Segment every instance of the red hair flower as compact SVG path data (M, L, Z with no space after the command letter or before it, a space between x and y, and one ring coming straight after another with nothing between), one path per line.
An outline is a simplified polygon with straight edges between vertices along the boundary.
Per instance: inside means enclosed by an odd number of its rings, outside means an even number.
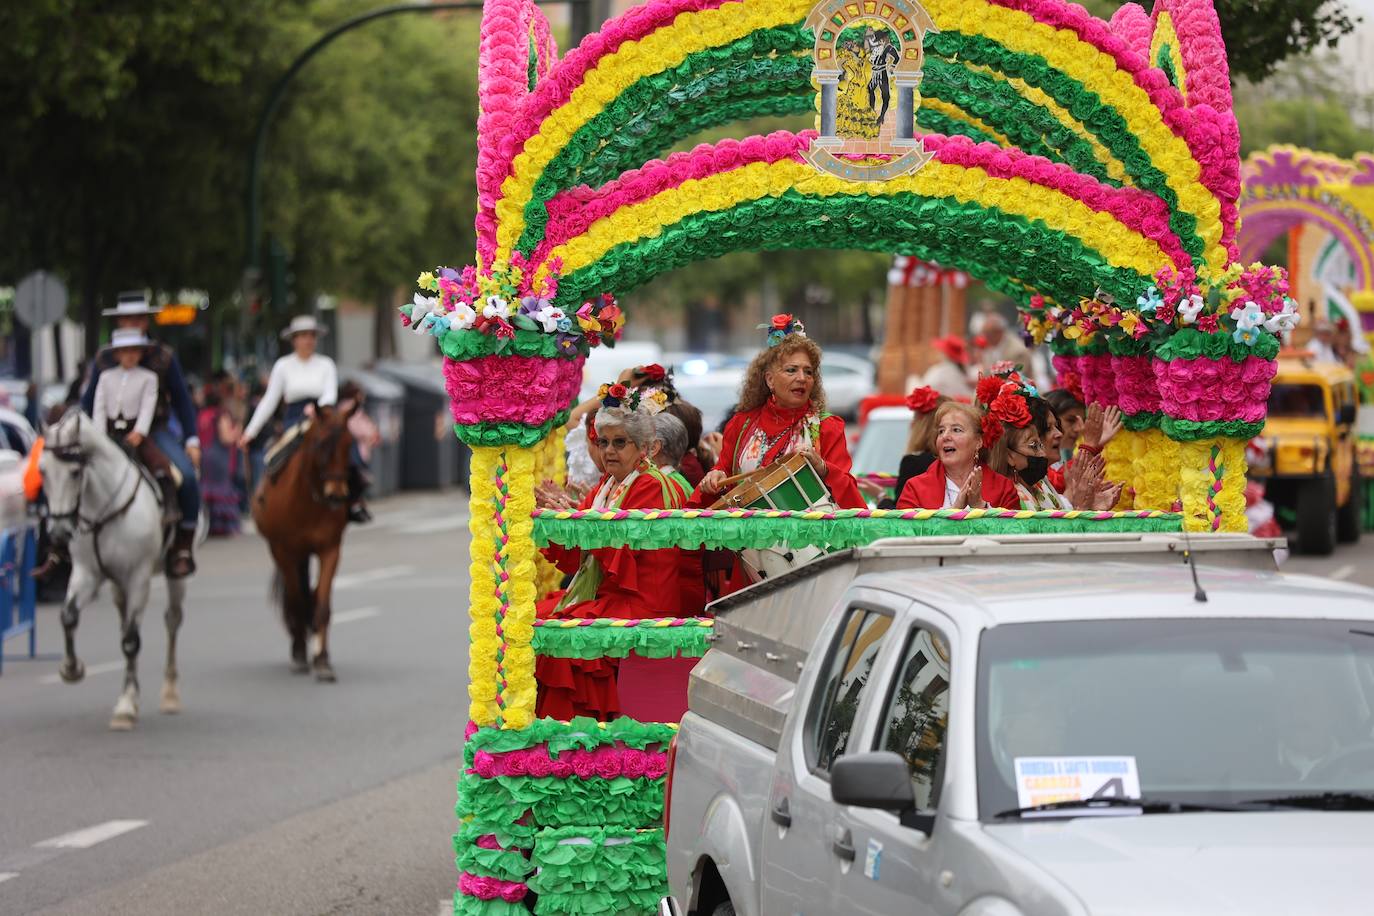
M977 402L988 405L1002 392L1003 380L995 376L988 376L980 377L977 386L975 396Z
M786 331L793 322L793 315L783 313L773 316L771 320L771 327L777 330Z
M608 392L609 396L618 399L624 399L628 393L627 387L622 384L615 384L609 388Z
M940 393L932 387L926 386L914 389L906 398L906 404L914 413L923 414L933 411L939 405Z
M985 414L982 419L982 444L984 448L992 448L1001 437L1003 433L1002 422L990 414Z
M1032 418L1027 405L1025 399L1018 394L1004 392L997 397L990 406L989 415L995 417L1001 421L1017 428L1024 428L1031 423Z
M666 371L664 367L658 364L651 364L640 368L639 374L650 381L662 381L666 376Z

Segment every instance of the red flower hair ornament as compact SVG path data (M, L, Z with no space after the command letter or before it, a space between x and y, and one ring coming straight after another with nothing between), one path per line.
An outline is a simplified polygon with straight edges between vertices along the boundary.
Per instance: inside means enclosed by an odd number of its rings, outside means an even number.
M935 410L939 403L941 395L936 389L928 386L915 388L906 398L906 404L915 414L925 414Z

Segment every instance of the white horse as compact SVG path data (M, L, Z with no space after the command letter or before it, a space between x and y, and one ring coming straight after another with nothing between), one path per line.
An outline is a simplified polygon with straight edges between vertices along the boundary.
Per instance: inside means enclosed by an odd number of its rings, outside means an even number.
M126 660L124 685L113 711L110 729L132 730L138 715L137 657L140 649L140 627L154 572L161 569L167 541L156 487L133 460L86 415L74 409L48 431L40 463L49 510L49 529L54 542L70 544L72 571L61 615L66 652L58 673L66 683L78 683L85 675L85 665L76 657L74 639L81 610L94 599L103 581L111 581L121 626L121 644ZM185 579L168 579L169 602L165 615L169 643L160 706L163 714L181 711L176 665L176 637L182 621Z

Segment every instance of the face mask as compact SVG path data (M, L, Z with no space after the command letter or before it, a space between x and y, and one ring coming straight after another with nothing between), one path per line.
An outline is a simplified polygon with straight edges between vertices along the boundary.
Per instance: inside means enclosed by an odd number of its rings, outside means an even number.
M1024 456L1028 465L1018 473L1023 482L1029 487L1033 487L1046 477L1049 467L1049 459L1044 456Z

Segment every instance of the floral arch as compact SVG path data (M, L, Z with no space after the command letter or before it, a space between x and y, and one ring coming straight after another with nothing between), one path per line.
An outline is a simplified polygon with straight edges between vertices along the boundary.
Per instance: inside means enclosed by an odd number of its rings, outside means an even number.
M1351 160L1288 146L1278 146L1250 155L1243 164L1243 187L1240 203L1243 226L1238 239L1241 257L1258 258L1270 244L1296 226L1306 223L1317 224L1342 246L1353 266L1354 282L1348 297L1358 312L1365 334L1374 333L1374 156L1364 153Z
M470 268L426 270L403 320L414 332L438 338L458 435L473 447L468 740L459 791L457 912L516 914L531 889L545 912L653 911L663 883L660 774L672 724L535 720L535 656L701 655L710 619L641 621L636 625L551 626L535 620L535 597L553 584L534 545L730 547L809 543L842 547L896 534L1106 528L1244 530L1244 443L1262 426L1278 338L1294 319L1282 272L1238 264L1239 141L1221 32L1211 0L1158 0L1152 13L1128 3L1107 23L1062 0L921 0L927 23L910 0L654 0L635 7L559 58L546 21L532 0L487 0L482 24L479 75L477 254ZM534 481L560 473L561 437L589 347L615 342L626 319L613 298L674 268L741 249L865 248L913 256L976 276L1021 304L1028 331L1054 348L1056 363L1090 400L1122 406L1129 429L1108 450L1109 474L1130 481L1134 504L1123 514L926 510L759 517L735 512L534 513ZM900 15L919 26L922 46L903 45L896 77L913 82L910 133L930 157L920 170L879 181L847 180L808 161L820 131L783 131L668 152L700 132L762 115L813 114L825 128L825 28L876 16L895 25Z

